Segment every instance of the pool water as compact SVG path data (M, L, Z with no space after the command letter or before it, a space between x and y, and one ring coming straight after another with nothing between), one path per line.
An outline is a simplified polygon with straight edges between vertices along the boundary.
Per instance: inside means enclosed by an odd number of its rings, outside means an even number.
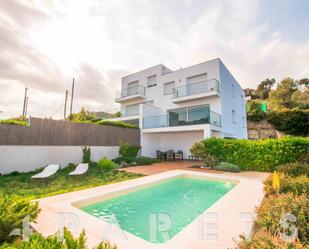
M118 223L122 229L143 239L155 243L161 243L167 241L173 237L202 213L217 201L236 185L235 183L202 179L200 178L181 177L172 179L161 183L138 190L107 200L95 203L82 208L86 212L98 218L109 222L113 222L111 217L115 217ZM167 232L163 232L164 222L167 222L166 215L169 216L171 223ZM163 213L163 216L158 215Z

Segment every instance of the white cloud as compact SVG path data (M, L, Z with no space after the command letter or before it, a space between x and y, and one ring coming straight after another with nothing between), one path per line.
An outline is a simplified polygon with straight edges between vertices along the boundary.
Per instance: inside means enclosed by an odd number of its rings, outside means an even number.
M299 78L308 76L309 41L288 41L283 39L280 30L272 31L269 20L259 21L261 2L256 0L248 1L210 1L206 0L134 1L121 0L115 1L77 1L45 2L34 0L27 2L14 0L0 3L1 20L4 25L0 25L1 32L0 39L0 104L6 112L0 116L20 115L22 103L24 84L30 87L29 113L35 116L52 116L64 100L64 90L70 89L72 77L76 77L76 93L75 110L84 105L91 109L110 108L114 106L115 93L120 87L120 78L126 74L160 63L175 69L218 57L222 60L244 87L253 87L259 82L267 77L274 77L278 79L288 76Z

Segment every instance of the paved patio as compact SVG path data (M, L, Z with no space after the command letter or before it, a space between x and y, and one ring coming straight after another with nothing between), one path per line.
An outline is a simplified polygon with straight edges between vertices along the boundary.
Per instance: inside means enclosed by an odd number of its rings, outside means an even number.
M210 173L228 175L238 176L242 176L254 179L261 181L265 180L268 174L269 173L262 172L248 171L237 173L224 172L220 171L205 169L192 167L192 166L196 166L201 164L201 162L197 161L178 161L174 162L165 162L157 163L150 165L140 166L136 166L128 167L120 169L118 170L124 171L146 175L151 175L155 174L169 171L174 170L187 170L203 172Z

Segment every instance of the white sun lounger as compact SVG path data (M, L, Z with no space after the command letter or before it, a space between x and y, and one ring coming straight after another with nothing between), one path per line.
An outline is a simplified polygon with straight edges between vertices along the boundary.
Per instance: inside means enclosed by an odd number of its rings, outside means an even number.
M88 170L88 164L86 163L80 163L75 169L75 170L69 173L70 176L79 175L81 175L85 174Z
M46 179L51 176L53 175L59 170L60 166L61 165L55 164L49 164L48 166L43 169L43 171L31 177L31 179Z

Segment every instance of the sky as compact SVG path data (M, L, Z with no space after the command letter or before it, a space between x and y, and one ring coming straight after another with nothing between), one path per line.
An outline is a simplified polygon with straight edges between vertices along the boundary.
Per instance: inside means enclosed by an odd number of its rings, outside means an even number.
M309 0L186 0L53 0L0 0L0 119L21 115L24 91L27 86L29 90L28 116L61 118L63 114L65 90L70 90L73 76L75 80L75 98L73 111L77 111L82 107L96 111L113 109L118 106L113 102L120 88L120 78L126 75L157 64L163 64L173 70L188 66L219 57L239 82L243 88L254 87L265 78L275 78L278 82L285 77L300 78L309 77Z

